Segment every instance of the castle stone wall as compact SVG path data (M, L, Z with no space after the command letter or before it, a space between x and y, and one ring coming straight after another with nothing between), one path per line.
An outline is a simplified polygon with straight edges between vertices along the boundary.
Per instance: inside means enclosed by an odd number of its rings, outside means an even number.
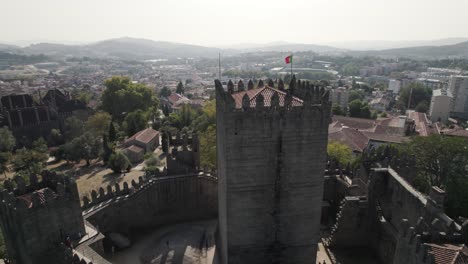
M217 177L201 174L161 177L142 182L143 181L131 183L133 188L125 187L117 193L114 191L108 194L101 190L99 196L96 195L93 200L89 202L86 206L85 216L90 223L99 227L99 231L105 234L109 232L130 233L135 230L144 230L168 223L213 218L217 216ZM100 199L101 195L109 199Z
M257 99L256 107L244 106L240 109L234 109L234 103L230 94L223 91L221 84L216 81L217 105L217 139L219 190L219 219L222 253L222 263L315 263L316 247L319 237L319 226L321 215L326 149L330 107L327 99L325 104L319 100L324 94L317 90L302 106L287 105L287 97L282 107L272 97L270 107L263 106L263 99ZM312 92L315 88L309 87Z
M1 192L0 215L2 228L9 257L16 263L28 264L33 263L47 263L48 256L53 253L57 246L68 237L74 240L85 234L84 226L76 183L71 179L48 172L42 172L42 182L33 174L30 178L31 185L26 186L22 178L17 178L17 189L11 189L11 182L4 183L7 189Z

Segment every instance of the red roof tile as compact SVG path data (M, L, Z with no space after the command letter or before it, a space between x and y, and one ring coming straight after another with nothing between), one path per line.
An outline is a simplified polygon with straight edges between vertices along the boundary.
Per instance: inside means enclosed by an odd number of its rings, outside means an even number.
M462 245L444 244L429 244L429 243L425 245L429 245L428 253L434 256L435 264L463 264L468 263L466 251L467 251L466 246Z
M159 135L159 132L151 128L148 128L138 132L131 137L124 141L127 143L133 140L135 140L139 141L143 143L147 143L149 142L155 137Z
M245 91L238 92L231 94L235 102L236 108L242 108L242 99L245 94L249 97L250 107L256 107L256 98L260 93L264 98L264 106L268 107L271 106L271 99L274 93L277 93L279 97L279 105L284 107L285 98L287 93L274 88L268 86L264 86L263 88L254 89ZM292 96L292 106L303 106L303 101L299 98Z
M331 132L329 132L328 137L329 141L337 141L342 143L348 146L349 147L354 151L359 152L363 152L363 151L367 146L369 139L362 132L355 129L345 127Z
M376 124L375 120L371 119L358 118L334 115L332 118L332 124L337 127L347 126L348 127L357 129L362 130L367 130L372 129L374 128Z
M144 152L144 149L140 147L135 145L131 145L131 146L126 148L125 150L130 151L136 153Z

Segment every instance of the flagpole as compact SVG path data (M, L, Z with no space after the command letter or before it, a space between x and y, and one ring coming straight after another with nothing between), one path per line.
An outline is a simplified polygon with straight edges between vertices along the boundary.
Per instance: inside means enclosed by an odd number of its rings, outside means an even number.
M291 55L291 79L293 76L293 56L291 53L290 57Z
M219 68L219 79L221 83L221 55L219 52L219 66L218 64Z

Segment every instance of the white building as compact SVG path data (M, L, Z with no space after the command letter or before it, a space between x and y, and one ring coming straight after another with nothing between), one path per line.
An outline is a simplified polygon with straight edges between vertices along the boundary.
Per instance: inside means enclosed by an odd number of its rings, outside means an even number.
M458 75L456 76L451 76L448 87L448 91L452 96L450 114L450 116L457 118L468 118L468 76L462 76Z
M348 106L349 95L349 91L346 88L342 87L338 87L340 88L332 89L330 92L330 99L333 105L339 105L341 109L346 109Z
M434 90L433 93L431 100L429 112L430 118L432 122L435 122L440 121L444 123L446 123L448 120L450 112L452 97L450 93L444 90L440 89L436 90Z
M401 81L393 79L390 79L389 82L388 89L392 91L394 95L395 94L398 94L401 88Z

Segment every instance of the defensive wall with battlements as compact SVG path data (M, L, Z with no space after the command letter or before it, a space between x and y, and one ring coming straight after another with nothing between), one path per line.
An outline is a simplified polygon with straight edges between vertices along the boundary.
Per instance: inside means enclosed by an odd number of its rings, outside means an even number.
M84 217L102 233L116 232L128 235L135 231L143 231L157 227L161 225L186 221L215 218L218 212L217 201L217 178L208 173L201 172L185 175L161 176L148 179L140 177L139 181L132 181L131 185L124 183L121 188L118 184L105 189L101 188L97 191L92 191L92 198L84 197L83 201Z
M30 184L26 185L24 178L16 177L16 184L8 180L4 183L5 189L1 193L0 211L1 223L9 258L15 263L29 264L34 263L45 263L52 258L58 246L68 237L72 240L78 239L85 234L84 224L79 201L79 196L75 182L69 178L47 171L43 171L40 178L34 174L29 177Z

